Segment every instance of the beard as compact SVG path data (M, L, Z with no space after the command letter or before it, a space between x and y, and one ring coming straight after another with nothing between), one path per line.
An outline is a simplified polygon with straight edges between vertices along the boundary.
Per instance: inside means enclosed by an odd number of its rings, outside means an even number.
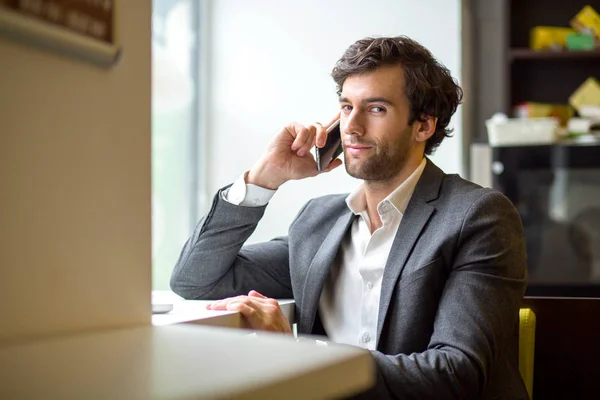
M407 126L400 134L396 140L388 145L375 142L362 142L358 140L352 142L355 144L362 144L371 146L375 154L365 160L355 159L344 150L344 163L347 173L351 176L355 178L367 181L384 181L392 179L400 172L407 161L411 146L411 128Z

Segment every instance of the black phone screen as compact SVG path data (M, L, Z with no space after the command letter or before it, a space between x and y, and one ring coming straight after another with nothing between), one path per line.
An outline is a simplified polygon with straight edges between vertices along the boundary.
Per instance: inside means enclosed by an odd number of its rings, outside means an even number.
M333 160L339 156L342 152L341 133L338 119L329 129L325 146L321 148L316 147L315 151L318 171L322 171L326 169Z

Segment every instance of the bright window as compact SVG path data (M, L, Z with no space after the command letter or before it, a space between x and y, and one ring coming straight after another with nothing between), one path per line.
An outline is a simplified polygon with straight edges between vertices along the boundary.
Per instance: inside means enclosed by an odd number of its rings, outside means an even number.
M170 274L182 247L197 221L199 169L198 144L199 138L198 109L198 71L199 57L198 2L189 0L153 0L152 47L152 234L153 290L168 290Z

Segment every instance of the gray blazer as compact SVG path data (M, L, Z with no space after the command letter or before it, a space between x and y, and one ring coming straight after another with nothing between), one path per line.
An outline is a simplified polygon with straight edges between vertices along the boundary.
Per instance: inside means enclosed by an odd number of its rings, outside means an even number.
M516 329L519 308L526 286L526 254L521 220L511 202L497 191L482 188L455 175L446 175L429 160L403 216L385 268L379 305L377 350L372 352L377 364L377 385L359 398L371 399L528 399L518 368ZM288 235L267 242L242 247L263 215L265 207L253 208L233 205L223 200L220 191L215 197L210 211L199 223L193 235L186 243L172 274L171 287L178 294L189 299L216 299L248 293L252 288L272 298L295 298L299 333L323 333L318 314L318 305L325 279L354 216L345 203L345 195L332 195L313 199L307 203L290 226Z

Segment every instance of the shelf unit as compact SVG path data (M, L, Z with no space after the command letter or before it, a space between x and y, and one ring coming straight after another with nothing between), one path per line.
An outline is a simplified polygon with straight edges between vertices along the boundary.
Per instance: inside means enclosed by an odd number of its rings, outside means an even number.
M600 12L600 1L580 0L464 0L470 20L465 21L465 25L470 31L469 37L473 45L465 49L466 55L464 59L465 69L473 72L466 78L470 83L471 106L469 120L466 125L473 127L469 136L475 141L487 141L485 121L495 113L503 112L510 116L514 104L525 102L535 102L568 104L568 98L588 77L592 76L600 80L600 51L536 51L529 49L530 31L534 26L559 26L568 27L570 19L574 16L586 5L590 5Z
M585 5L590 4L589 0L572 0L567 2L560 0L530 0L526 1L512 0L507 4L507 52L506 63L508 94L504 112L509 113L515 104L528 101L546 103L557 103L568 104L568 97L590 76L600 79L600 51L535 51L528 49L531 29L536 26L561 26L568 27L570 19L578 13ZM598 3L595 9L600 10Z
M526 48L511 48L508 52L508 57L509 61L513 62L521 60L596 60L596 59L600 60L600 51L569 51L565 50L561 51L537 51Z
M469 102L465 125L472 129L466 134L472 141L487 142L485 120L498 112L510 114L515 103L534 102L567 104L569 96L590 76L600 80L600 51L534 51L529 49L530 30L535 26L569 26L569 20L588 4L600 13L600 0L463 0L463 27L467 41L463 48L463 68L467 85L465 102ZM523 306L533 307L537 317L533 399L594 399L600 392L600 370L597 366L597 356L600 352L600 342L586 339L600 335L598 320L600 301L597 297L598 285L578 286L565 284L560 287L538 285L534 287L530 284ZM548 148L562 146L558 144L544 149L519 149L527 153L523 158L529 162L539 155L546 161ZM578 151L590 150L589 146L576 146ZM574 154L573 162L581 162L580 154ZM514 162L518 162L517 157L507 157Z

